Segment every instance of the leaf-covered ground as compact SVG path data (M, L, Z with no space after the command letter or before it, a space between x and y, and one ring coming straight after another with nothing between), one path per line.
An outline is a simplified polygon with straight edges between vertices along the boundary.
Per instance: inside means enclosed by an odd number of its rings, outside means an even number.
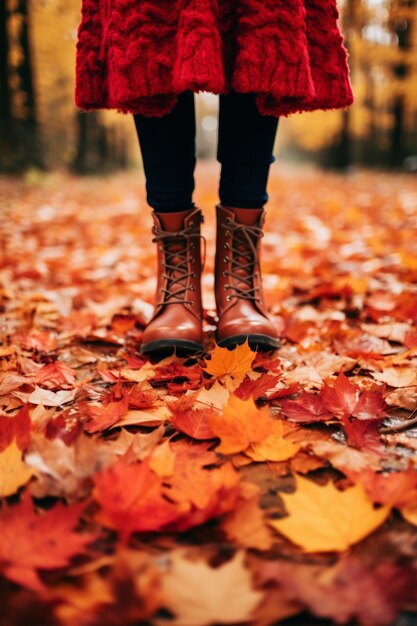
M273 167L262 258L266 296L283 342L280 351L258 355L244 345L230 352L216 347L212 278L217 165L198 164L196 201L205 211L208 246L204 282L206 352L193 361L171 357L154 364L138 354L143 329L151 313L155 284L155 252L142 178L132 173L83 180L59 174L0 179L1 222L0 423L0 587L2 623L71 626L144 624L190 626L217 624L359 624L363 626L412 625L417 618L417 180L413 177L360 172L346 177L278 166Z

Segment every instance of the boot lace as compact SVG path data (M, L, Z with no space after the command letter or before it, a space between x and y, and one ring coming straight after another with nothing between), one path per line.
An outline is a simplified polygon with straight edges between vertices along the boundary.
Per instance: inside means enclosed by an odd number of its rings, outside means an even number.
M233 289L234 293L225 297L228 302L234 297L243 299L254 300L261 303L261 299L258 293L260 290L260 286L254 286L253 282L253 278L259 276L259 271L255 273L255 268L257 264L257 240L264 236L264 232L260 227L236 223L227 218L222 225L233 233L232 240L232 244L226 243L225 247L231 251L232 255L231 260L227 254L224 259L226 261L232 260L232 269L223 271L223 276L229 276L240 282L242 285L225 285L225 290Z
M203 258L201 264L203 270L206 259L206 238L199 233L198 229L194 225L190 225L178 231L168 231L155 226L151 229L155 236L152 238L152 242L157 243L162 242L162 248L164 255L164 262L162 278L167 279L166 287L161 287L162 299L156 304L189 304L194 307L194 301L186 298L186 294L187 290L196 290L194 285L188 286L189 279L197 276L197 272L188 270L190 252L195 246L195 242L189 242L189 239L197 235L203 240L204 246Z

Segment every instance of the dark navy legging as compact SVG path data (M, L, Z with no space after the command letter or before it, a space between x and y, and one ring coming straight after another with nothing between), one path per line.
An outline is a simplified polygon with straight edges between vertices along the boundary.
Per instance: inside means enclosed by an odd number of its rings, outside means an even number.
M219 95L219 115L217 159L221 165L221 172L218 197L223 205L243 208L255 208L263 206L268 201L267 184L270 166L275 160L273 152L278 123L278 117L262 115L258 110L253 93L244 94L233 92L226 95ZM196 131L194 91L185 91L180 94L173 111L161 117L151 117L140 114L133 115L142 156L146 183L147 202L155 211L179 211L195 207L192 197L195 185L194 176L196 161Z

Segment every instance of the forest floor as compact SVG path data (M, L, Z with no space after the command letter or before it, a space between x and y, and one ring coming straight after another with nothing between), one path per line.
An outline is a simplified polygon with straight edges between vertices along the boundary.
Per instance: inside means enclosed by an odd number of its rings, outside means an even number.
M244 344L229 352L216 346L213 284L214 226L218 165L198 163L195 201L204 210L207 259L203 277L206 354L192 361L172 356L154 364L139 354L142 332L153 309L156 259L142 175L134 172L88 177L30 172L23 178L0 177L0 499L0 595L4 624L81 626L141 624L199 626L223 624L290 625L336 624L412 626L417 616L417 177L356 170L345 176L308 168L272 167L262 257L265 296L283 345L276 353L255 353Z

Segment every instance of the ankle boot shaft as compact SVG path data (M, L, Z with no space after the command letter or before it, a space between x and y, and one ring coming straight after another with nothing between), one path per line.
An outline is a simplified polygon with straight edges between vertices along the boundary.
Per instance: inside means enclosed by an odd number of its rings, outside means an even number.
M218 311L223 312L238 304L239 300L251 301L255 307L263 314L265 306L262 287L260 240L263 236L263 227L265 219L265 212L264 208L254 209L245 209L228 207L218 204L216 208L216 238L215 289L216 303Z
M219 203L216 207L216 246L215 269L215 293L217 312L219 319L216 334L216 341L220 346L229 348L244 342L248 338L250 348L266 350L277 349L280 345L275 324L267 313L263 293L261 267L261 248L260 243L263 236L263 227L265 219L265 212L263 208L251 209L223 206Z
M204 217L200 208L194 208L190 210L172 213L153 212L152 215L154 223L152 229L153 237L152 241L157 244L157 280L154 318L158 315L163 308L169 305L182 304L192 316L200 318L202 313L201 273L203 266L201 251L201 225L204 221Z

